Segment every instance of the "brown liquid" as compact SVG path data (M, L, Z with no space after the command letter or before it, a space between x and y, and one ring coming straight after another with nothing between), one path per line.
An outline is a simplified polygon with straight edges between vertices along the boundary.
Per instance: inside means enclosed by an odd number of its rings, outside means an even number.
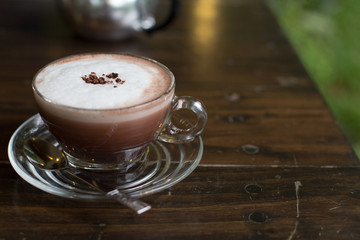
M52 112L47 111L43 104L38 102L39 108L39 112L51 131L61 142L68 143L72 146L81 151L83 149L89 152L99 151L102 152L108 152L126 149L145 144L154 138L157 134L168 113L170 107L170 103L164 107L153 113L136 120L107 123L92 123L70 120L66 118L66 116L57 115Z

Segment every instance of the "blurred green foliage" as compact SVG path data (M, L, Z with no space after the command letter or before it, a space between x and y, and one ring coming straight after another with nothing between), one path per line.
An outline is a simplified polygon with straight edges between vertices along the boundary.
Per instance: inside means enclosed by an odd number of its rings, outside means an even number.
M360 101L360 0L269 0L269 4L299 55L307 70L317 84L324 97L336 118L349 140L358 156L360 156L360 109L359 105Z

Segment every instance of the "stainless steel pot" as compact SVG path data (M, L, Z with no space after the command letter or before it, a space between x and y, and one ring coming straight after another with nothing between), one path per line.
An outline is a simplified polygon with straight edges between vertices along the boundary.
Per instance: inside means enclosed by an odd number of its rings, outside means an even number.
M178 0L170 0L169 9L169 13L164 21L160 23L156 23L154 16L157 6L157 0L58 0L58 5L71 29L77 34L83 37L101 40L117 40L130 37L138 32L144 31L150 33L164 28L174 19L179 5Z

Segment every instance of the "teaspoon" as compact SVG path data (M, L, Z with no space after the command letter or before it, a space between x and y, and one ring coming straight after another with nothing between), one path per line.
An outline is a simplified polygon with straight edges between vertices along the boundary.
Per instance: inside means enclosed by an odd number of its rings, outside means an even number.
M143 202L117 190L102 183L96 182L86 174L80 172L75 174L68 169L68 160L62 151L57 148L50 143L44 140L35 138L30 138L25 141L24 146L24 152L29 162L37 168L45 170L62 170L68 174L75 177L83 182L91 186L100 192L104 193L105 195L114 199L133 210L137 213L140 214L145 212L152 207L148 204Z

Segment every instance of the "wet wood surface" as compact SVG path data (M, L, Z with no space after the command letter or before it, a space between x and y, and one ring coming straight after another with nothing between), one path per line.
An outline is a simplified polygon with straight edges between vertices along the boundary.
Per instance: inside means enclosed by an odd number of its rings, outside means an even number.
M74 37L60 17L53 1L39 0L6 0L0 2L1 15L0 32L0 106L1 110L0 171L0 240L13 239L238 239L360 239L360 173L359 162L314 83L305 70L291 45L264 1L250 0L183 0L176 21L165 30L150 36L141 34L130 40L111 42L96 42ZM143 199L153 205L153 209L139 216L114 202L70 200L51 195L33 187L16 174L8 161L7 148L10 137L20 124L37 112L31 91L31 80L37 70L49 62L72 53L99 52L124 52L147 56L162 62L170 68L176 77L177 84L176 95L190 95L201 99L206 105L209 117L207 127L203 133L204 151L201 163L189 177L174 186Z

